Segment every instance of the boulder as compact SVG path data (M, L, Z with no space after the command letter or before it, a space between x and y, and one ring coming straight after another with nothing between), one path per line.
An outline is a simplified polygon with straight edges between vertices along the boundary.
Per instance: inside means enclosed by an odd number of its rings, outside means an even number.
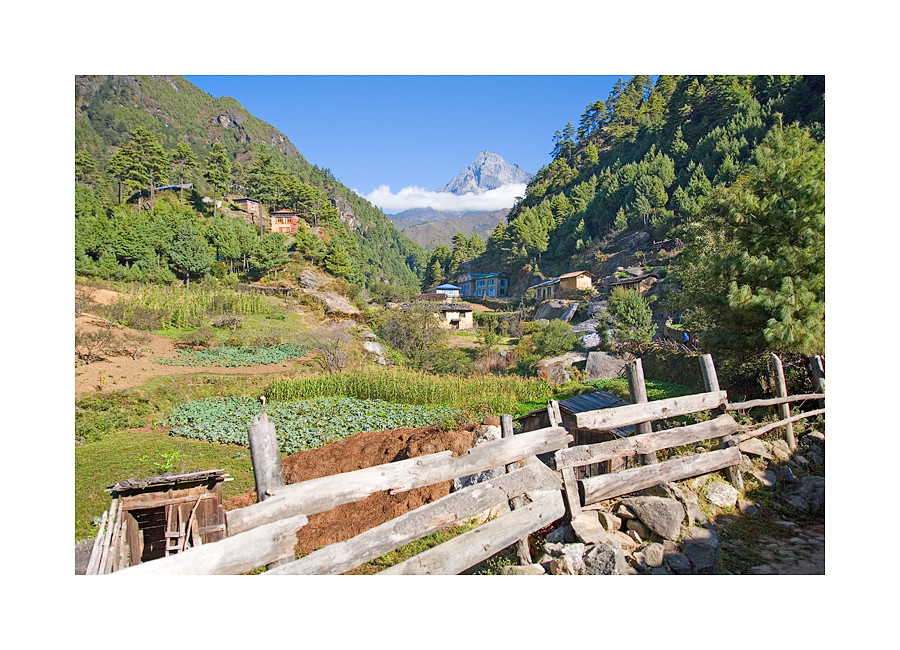
M609 532L620 529L622 520L611 513L604 511L598 511L598 521L605 531Z
M605 379L612 379L619 376L627 363L626 359L617 353L595 351L587 353L587 361L585 369L585 376L586 380L591 381Z
M808 476L810 477L803 477L797 482L795 487L785 497L785 501L796 510L801 513L811 515L823 515L825 510L825 477Z
M667 553L664 557L664 563L673 573L683 575L691 573L692 567L690 560L683 554L679 552Z
M379 357L383 357L386 351L385 347L383 344L370 340L366 340L362 346L364 350Z
M653 542L643 549L644 558L647 565L651 567L659 567L663 565L664 557L664 548L662 544Z
M545 544L557 544L572 543L576 541L575 532L572 526L568 525L562 525L547 534L545 538Z
M676 539L681 531L681 525L685 518L685 508L675 499L650 496L626 498L621 503L631 510L649 530L666 539Z
M739 443L738 446L741 452L745 454L761 457L768 460L772 458L771 454L766 449L765 444L757 438L751 438Z
M568 556L564 555L559 557L552 558L549 565L550 569L549 573L552 575L577 575L571 560Z
M595 348L599 346L601 342L600 336L596 332L593 332L583 335L579 340L581 346L586 349L590 349Z
M584 555L583 566L581 573L587 575L624 575L627 571L627 565L624 553L621 548L608 544L600 544L594 546Z
M782 461L789 461L791 456L791 451L786 441L781 439L777 439L772 442L772 452L776 459Z
M572 518L571 525L577 538L586 544L593 544L604 543L608 541L608 535L600 523L596 511L585 511L580 515Z
M729 484L718 481L712 481L705 486L703 493L706 499L717 506L725 508L734 507L740 494L738 490Z
M645 540L649 539L651 533L649 528L639 519L631 519L626 522L626 528L628 532L633 532L638 535L640 540Z

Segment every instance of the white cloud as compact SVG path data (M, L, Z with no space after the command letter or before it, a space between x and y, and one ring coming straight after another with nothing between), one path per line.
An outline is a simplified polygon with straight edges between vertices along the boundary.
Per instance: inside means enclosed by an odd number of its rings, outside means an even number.
M507 185L478 194L472 193L457 195L447 192L429 191L416 186L405 187L396 193L392 193L389 186L383 185L363 197L387 213L392 214L414 208L428 208L447 211L494 211L512 207L517 197L525 197L526 183Z

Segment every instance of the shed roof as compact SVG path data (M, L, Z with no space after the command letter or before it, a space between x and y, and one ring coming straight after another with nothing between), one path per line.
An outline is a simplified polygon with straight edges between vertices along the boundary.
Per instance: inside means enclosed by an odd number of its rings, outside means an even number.
M452 284L447 283L437 286L436 289L454 289L458 290L462 288Z
M613 408L628 405L628 402L608 392L600 390L559 401L560 410L573 414L608 408ZM617 437L628 437L634 434L634 425L608 430ZM537 409L518 419L524 419L542 412L547 409Z
M566 273L559 276L559 279L567 278L572 277L577 277L582 275L586 275L589 277L593 277L590 273L586 271L574 271L572 272Z
M128 478L106 486L107 491L121 493L129 491L136 491L159 486L169 486L176 487L180 485L193 484L209 481L220 482L231 479L225 470L203 470L176 474L168 473L157 476L149 477L142 479Z

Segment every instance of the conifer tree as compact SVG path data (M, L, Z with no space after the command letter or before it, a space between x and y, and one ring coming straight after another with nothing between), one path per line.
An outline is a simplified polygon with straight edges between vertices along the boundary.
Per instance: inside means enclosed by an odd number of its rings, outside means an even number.
M180 185L184 186L185 173L196 169L197 160L197 156L188 144L184 141L180 141L171 155L171 163L178 174ZM183 201L183 186L180 189L180 197Z
M706 347L759 351L776 350L812 355L824 352L824 200L824 145L811 137L809 131L796 125L784 127L777 121L755 151L752 164L746 167L732 185L718 185L706 200L700 217L684 229L691 241L679 262L676 276L682 284L682 305L688 309L688 320Z
M223 192L229 183L231 168L230 162L222 144L218 142L215 142L205 162L205 168L204 175L213 187L213 205L214 209L213 216L215 217L216 213L218 192L220 188Z

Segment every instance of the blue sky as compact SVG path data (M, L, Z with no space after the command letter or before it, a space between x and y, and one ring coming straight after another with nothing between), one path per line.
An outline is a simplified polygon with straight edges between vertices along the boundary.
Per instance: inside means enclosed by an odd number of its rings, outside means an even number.
M312 76L186 76L190 81L214 97L229 96L241 103L250 113L281 130L309 162L331 170L337 179L389 212L433 203L433 207L494 210L511 206L514 197L523 193L525 187L510 187L478 205L445 203L450 197L434 197L432 191L447 184L485 149L532 173L550 162L553 134L570 120L575 126L589 102L606 98L619 75L601 76L540 75L492 76L435 75L431 76L320 75Z

